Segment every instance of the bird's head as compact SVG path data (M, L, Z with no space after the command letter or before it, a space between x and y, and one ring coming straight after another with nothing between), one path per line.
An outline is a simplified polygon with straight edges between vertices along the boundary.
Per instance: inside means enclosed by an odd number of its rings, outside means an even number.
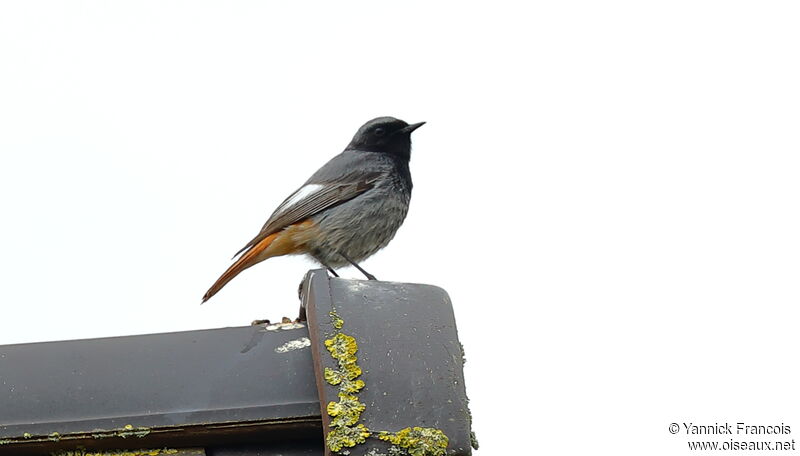
M346 150L358 150L388 153L409 161L411 145L410 134L426 122L410 124L392 117L379 117L369 121L359 128Z

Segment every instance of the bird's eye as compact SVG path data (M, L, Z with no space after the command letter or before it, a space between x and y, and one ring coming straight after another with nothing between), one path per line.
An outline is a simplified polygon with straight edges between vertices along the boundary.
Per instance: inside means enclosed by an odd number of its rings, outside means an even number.
M385 134L385 130L382 128L377 128L374 132L375 135L378 136L382 136Z

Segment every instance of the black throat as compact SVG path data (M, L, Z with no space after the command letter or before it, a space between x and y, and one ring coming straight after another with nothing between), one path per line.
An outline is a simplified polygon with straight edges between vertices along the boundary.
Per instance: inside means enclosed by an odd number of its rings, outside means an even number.
M344 150L359 150L373 152L383 153L397 159L404 160L407 164L410 159L411 149L411 143L410 138L407 136L398 137L389 142L382 144L361 144L354 141L349 144Z

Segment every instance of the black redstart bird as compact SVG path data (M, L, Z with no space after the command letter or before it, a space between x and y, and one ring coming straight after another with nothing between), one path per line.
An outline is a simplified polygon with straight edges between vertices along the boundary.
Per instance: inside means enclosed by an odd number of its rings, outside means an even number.
M308 179L306 183L280 204L257 235L233 257L241 255L210 288L203 297L203 302L207 301L242 271L268 258L289 254L308 254L336 276L335 268L352 264L370 280L376 279L357 264L387 246L407 216L412 188L409 166L411 147L410 134L425 123L410 124L392 117L381 117L369 121L360 128L344 151L329 161Z

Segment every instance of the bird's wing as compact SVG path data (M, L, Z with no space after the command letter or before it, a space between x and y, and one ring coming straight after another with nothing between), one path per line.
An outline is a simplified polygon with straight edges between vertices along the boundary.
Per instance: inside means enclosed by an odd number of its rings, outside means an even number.
M264 225L259 234L240 250L234 257L249 249L268 236L277 232L291 225L302 221L322 211L352 199L373 187L375 182L381 174L379 171L353 174L330 182L316 182L312 179L293 193L280 204Z

